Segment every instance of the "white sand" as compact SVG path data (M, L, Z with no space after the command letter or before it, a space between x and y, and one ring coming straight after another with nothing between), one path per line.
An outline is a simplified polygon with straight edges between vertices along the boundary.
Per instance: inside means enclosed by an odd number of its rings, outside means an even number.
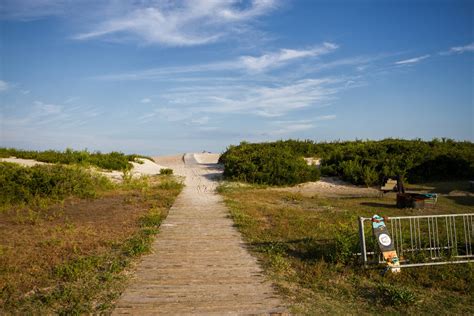
M30 159L23 159L14 157L11 157L7 158L0 158L0 161L3 162L7 162L21 164L19 165L25 166L32 167L30 166L46 164L46 163Z
M148 159L140 158L135 159L140 161L143 163L134 162L130 162L134 167L130 170L132 178L139 178L143 176L149 176L156 175L160 174L161 169L167 168L166 167L161 166L152 161ZM124 173L121 171L117 171L100 171L100 173L107 177L115 182L119 182L123 181L123 177Z
M137 162L132 162L133 168L131 171L132 172L132 176L136 176L139 177L145 175L155 175L160 174L161 169L165 169L165 167L159 165L152 161L148 159L140 158L136 159L142 162L141 164Z
M321 159L317 158L309 157L311 158L304 158L304 159L308 165L314 165L318 167L320 167L321 163Z
M161 169L165 168L148 159L140 158L136 158L144 163L141 164L137 162L132 162L133 167L131 170L131 174L133 178L138 178L144 176L148 176L155 175L159 174ZM13 157L8 158L1 158L0 161L5 162L9 162L18 164L24 166L30 167L36 165L43 165L48 163L40 162L35 160L29 159L24 159ZM115 182L119 182L123 181L123 171L100 171L95 168L91 168L100 173Z
M206 153L195 153L194 156L197 162L201 164L215 164L217 163L220 156L220 154Z
M332 177L322 177L319 181L303 183L293 187L283 188L277 188L274 190L279 190L299 193L305 196L312 196L315 194L319 194L327 196L358 196L375 197L380 195L380 193L377 189L358 186L356 186L336 178Z

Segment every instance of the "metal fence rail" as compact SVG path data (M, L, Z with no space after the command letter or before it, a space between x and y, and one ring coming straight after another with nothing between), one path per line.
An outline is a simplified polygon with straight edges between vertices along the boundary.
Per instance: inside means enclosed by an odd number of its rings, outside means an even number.
M386 223L387 228L390 233L402 267L410 267L428 265L437 265L444 264L474 262L473 246L474 240L474 213L471 214L429 215L417 216L408 216L388 217ZM383 263L384 262L374 238L372 234L371 218L359 217L359 235L361 254L361 260L364 265Z

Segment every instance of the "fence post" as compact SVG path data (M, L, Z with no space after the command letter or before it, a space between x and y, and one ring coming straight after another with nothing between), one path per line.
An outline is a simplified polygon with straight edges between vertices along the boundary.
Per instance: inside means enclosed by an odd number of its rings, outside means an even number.
M361 258L363 262L364 267L366 267L367 263L367 259L366 244L365 240L364 223L364 219L363 217L359 217L359 236L361 252Z

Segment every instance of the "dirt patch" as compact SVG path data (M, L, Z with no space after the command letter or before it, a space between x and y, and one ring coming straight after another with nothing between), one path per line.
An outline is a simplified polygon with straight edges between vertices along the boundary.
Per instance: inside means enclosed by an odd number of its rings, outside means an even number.
M0 315L3 311L22 310L22 299L39 289L57 289L60 281L54 274L55 268L83 257L93 258L112 255L113 251L118 251L123 243L140 229L140 219L152 209L162 216L166 216L168 210L180 189L161 189L152 186L139 188L123 188L104 193L96 199L85 199L71 198L51 206L42 206L38 205L5 207L0 213ZM91 303L84 297L83 306ZM6 310L1 309L2 304Z
M0 236L0 244L5 255L0 260L2 266L22 273L1 274L0 283L7 284L15 283L16 291L24 292L35 287L43 287L51 285L45 277L53 267L72 258L78 253L85 255L101 253L108 244L122 240L131 233L136 225L136 220L148 209L137 201L137 197L129 194L121 194L117 195L107 196L92 201L73 199L69 200L62 206L57 206L47 210L10 210L0 214L0 225L2 232Z

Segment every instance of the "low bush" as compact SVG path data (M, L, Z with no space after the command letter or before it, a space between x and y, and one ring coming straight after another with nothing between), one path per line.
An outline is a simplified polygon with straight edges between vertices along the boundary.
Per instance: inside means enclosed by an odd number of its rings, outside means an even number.
M408 288L394 285L385 283L380 283L377 288L378 296L381 300L383 304L396 305L413 305L416 301L416 296L414 292Z
M172 175L173 173L173 169L168 168L164 168L160 170L160 175Z
M304 182L318 180L320 175L319 169L315 166L311 166L307 165L303 157L297 155L289 149L264 146L253 144L242 143L240 146L229 148L227 152L221 158L220 162L224 164L224 177L228 179L260 184L281 185L291 185Z
M0 194L0 205L4 205L10 203L26 203L38 198L62 199L72 195L80 197L92 197L96 194L96 190L111 185L107 179L99 175L96 175L82 168L76 166L50 165L38 165L31 167L23 167L16 164L4 162L0 162Z

